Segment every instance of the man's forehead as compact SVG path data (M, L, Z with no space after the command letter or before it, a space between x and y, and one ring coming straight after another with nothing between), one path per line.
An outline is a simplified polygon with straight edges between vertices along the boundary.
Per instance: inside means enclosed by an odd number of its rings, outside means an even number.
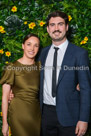
M49 21L49 23L55 23L58 22L56 23L61 22L65 22L63 18L59 17L51 17Z

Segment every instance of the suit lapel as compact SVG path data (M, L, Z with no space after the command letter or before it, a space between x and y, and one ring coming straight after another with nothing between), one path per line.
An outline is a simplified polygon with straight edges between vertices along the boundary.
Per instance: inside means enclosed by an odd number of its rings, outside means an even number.
M64 75L67 70L64 70L65 65L66 66L69 66L71 60L72 54L72 46L69 42L67 49L65 53L61 67L60 74L59 72L58 85L59 83L62 79Z
M44 51L41 59L42 63L42 66L45 66L45 62L50 48L52 46L48 46L48 47L45 51L45 53Z

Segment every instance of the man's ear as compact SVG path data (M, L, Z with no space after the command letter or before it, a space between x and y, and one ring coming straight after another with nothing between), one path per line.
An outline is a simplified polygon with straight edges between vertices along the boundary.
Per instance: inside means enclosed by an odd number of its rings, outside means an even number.
M24 44L22 44L22 49L24 49Z
M66 30L67 32L69 28L69 25L67 23Z
M47 31L49 34L49 27L47 25Z

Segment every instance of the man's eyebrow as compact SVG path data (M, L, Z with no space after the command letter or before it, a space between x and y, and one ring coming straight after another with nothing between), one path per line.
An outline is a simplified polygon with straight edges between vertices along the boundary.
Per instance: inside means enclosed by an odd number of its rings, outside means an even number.
M65 23L63 22L58 22L61 23Z
M54 23L48 23L51 24L56 24Z
M59 22L56 24L64 24L64 22ZM54 21L53 23L49 23L51 24L55 24Z

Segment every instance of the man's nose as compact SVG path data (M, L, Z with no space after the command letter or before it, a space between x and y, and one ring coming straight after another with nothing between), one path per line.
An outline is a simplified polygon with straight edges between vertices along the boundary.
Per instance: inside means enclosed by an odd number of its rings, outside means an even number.
M55 25L55 30L59 30L58 25Z

